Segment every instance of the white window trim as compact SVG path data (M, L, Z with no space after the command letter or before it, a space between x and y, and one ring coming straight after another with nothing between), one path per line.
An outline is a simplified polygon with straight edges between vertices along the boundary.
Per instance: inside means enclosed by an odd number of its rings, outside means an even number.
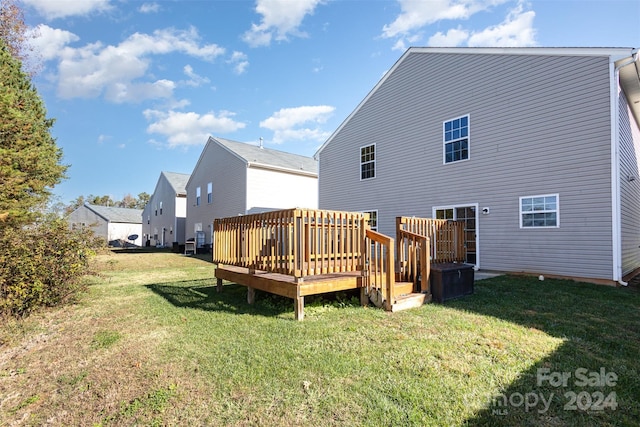
M470 114L463 114L463 115L442 121L442 159L443 165L457 164L461 162L465 162L471 160L471 123ZM468 127L467 144L468 158L464 159L453 161L446 163L446 144L451 142L445 141L445 123L450 122L467 116L468 122ZM463 137L459 139L464 139Z
M199 186L197 187L196 188L196 201L195 206L200 206L201 202L201 187Z
M359 162L360 167L359 168L359 173L360 181L366 181L374 179L377 177L377 157L378 153L377 150L376 143L372 143L360 147L358 152L360 161ZM363 164L362 159L362 149L365 148L370 147L373 146L374 148L374 157L373 164L374 176L369 178L362 178L362 168Z
M476 246L476 261L474 269L476 270L480 269L481 249L480 238L479 203L458 203L454 205L432 206L432 218L436 218L436 214L437 210L441 210L454 209L454 218L455 216L455 209L459 207L466 207L470 206L474 207L476 213L475 218Z
M371 209L369 210L363 210L360 212L365 213L370 213L375 212L376 216L376 225L374 229L372 226L371 230L376 231L378 231L380 222L379 221L379 214L378 209Z
M519 223L520 229L554 229L560 227L560 206L559 193L554 193L550 194L526 196L519 197ZM556 209L553 211L539 211L535 213L541 213L556 212L556 226L538 226L524 227L522 217L523 217L522 202L523 199L532 199L538 197L555 197L556 201Z

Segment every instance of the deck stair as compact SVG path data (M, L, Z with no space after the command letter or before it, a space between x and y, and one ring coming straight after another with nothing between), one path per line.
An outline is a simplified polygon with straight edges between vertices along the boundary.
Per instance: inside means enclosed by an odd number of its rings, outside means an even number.
M431 296L429 284L430 260L429 255L430 246L428 237L412 233L406 230L401 230L397 233L398 243L392 238L372 230L366 230L365 265L363 279L363 291L371 302L378 307L382 307L388 311L395 312L418 307L431 300Z
M394 302L390 304L390 312L396 312L419 307L426 303L431 302L431 294L426 292L414 292L414 283L410 282L395 282L393 285ZM386 295L385 293L376 289L369 292L369 301L379 308L385 307Z

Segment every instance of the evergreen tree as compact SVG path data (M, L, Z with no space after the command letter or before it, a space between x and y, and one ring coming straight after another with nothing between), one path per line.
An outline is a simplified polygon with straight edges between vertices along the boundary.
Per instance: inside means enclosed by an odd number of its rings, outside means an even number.
M21 62L13 56L2 39L0 39L0 223L3 227L24 225L34 220L38 208L43 207L50 196L50 189L63 179L67 166L61 164L62 152L49 132L54 120L47 118L44 105L30 79L21 69Z

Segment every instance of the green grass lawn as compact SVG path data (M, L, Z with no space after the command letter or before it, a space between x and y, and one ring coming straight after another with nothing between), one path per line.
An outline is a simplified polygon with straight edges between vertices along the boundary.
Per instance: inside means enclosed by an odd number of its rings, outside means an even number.
M566 281L506 276L476 282L476 294L441 305L433 304L393 314L372 307L360 308L356 295L348 294L306 300L304 322L295 322L292 301L257 291L255 305L246 304L246 288L226 282L222 293L215 292L214 265L202 259L163 252L149 253L116 253L97 257L100 276L90 278L89 292L78 304L38 314L20 322L5 322L0 329L0 425L149 425L326 426L330 425L395 426L485 425L490 426L638 425L640 417L640 291L630 288L616 288Z

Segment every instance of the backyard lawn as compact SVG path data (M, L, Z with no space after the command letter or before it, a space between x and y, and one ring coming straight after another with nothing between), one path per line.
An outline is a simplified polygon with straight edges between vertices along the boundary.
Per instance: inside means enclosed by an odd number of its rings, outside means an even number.
M202 258L169 253L140 251L104 253L95 259L100 274L87 278L90 288L77 304L36 314L22 321L5 321L0 327L0 425L78 425L349 426L494 426L637 425L640 418L640 292L636 287L617 288L557 280L503 276L476 282L476 294L458 300L391 314L376 308L361 308L356 295L345 293L323 299L307 299L304 322L295 322L292 300L257 292L255 306L246 304L246 288L226 282L222 293L215 292L214 265Z

